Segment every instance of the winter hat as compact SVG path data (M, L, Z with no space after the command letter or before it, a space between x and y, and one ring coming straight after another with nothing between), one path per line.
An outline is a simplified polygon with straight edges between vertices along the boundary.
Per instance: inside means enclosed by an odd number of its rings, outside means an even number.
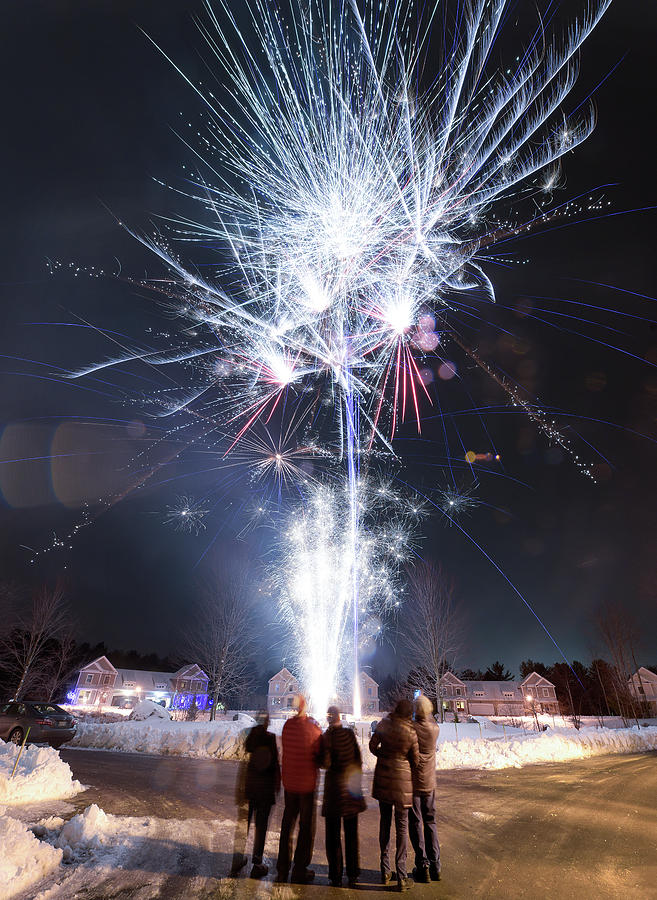
M433 710L433 705L429 699L423 695L417 697L415 704L415 714L418 719L430 718Z
M411 701L404 699L400 699L397 704L392 714L398 718L411 720L413 709Z

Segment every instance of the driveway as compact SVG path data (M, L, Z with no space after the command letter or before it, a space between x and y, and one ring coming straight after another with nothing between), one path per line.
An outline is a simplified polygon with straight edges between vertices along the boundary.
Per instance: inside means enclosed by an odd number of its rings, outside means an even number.
M439 773L438 808L444 880L429 886L415 885L410 896L450 898L550 898L582 900L589 898L657 898L657 752L637 755L613 756L492 772L468 770ZM378 882L378 812L373 800L360 819L362 884L356 891L328 887L323 841L323 823L319 817L313 865L317 883L306 887L273 885L273 871L263 883L227 877L232 847L230 829L219 827L235 817L233 793L237 764L230 762L157 757L83 750L61 750L61 754L88 790L71 801L80 810L95 802L109 814L159 818L165 846L176 820L187 820L184 840L179 837L156 873L140 870L136 861L127 884L127 872L113 882L111 873L95 887L88 876L77 891L73 880L62 894L56 890L47 897L176 897L264 898L271 895L276 900L373 897L388 892ZM266 854L275 858L281 811L280 804L273 810Z

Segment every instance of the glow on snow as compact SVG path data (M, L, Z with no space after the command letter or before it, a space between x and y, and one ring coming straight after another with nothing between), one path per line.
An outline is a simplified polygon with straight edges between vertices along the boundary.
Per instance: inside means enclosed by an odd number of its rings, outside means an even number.
M316 429L319 439L339 448L343 484L300 484L303 496L286 532L278 569L283 611L289 617L298 645L298 666L318 714L345 674L357 682L360 621L372 605L394 603L395 558L382 565L381 530L363 530L360 487L376 465L376 448L390 452L400 422L413 416L419 429L430 400L421 372L422 359L432 355L446 361L445 348L454 343L499 383L548 438L572 450L551 419L516 393L462 338L452 316L466 297L469 304L495 302L494 287L485 270L486 248L528 226L508 212L514 204L544 196L558 186L560 158L587 138L595 124L591 107L568 119L561 107L576 81L578 50L609 4L604 0L587 8L577 23L551 36L538 20L505 68L498 63L500 34L512 5L504 0L460 0L416 5L405 0L357 3L353 0L246 0L238 4L219 0L199 25L221 90L188 82L204 102L208 128L194 151L204 176L196 175L188 195L200 203L200 215L169 220L172 239L139 238L162 259L171 275L156 284L191 321L196 340L170 350L129 353L74 374L78 375L133 359L153 365L195 364L195 383L178 396L167 394L158 415L201 416L229 431L227 463L257 423L272 428L293 414L298 431ZM183 262L171 246L177 240L221 247L220 262L210 278ZM351 639L356 650L350 672L344 672L347 647ZM368 587L375 570L387 586L383 593ZM584 472L588 465L570 453ZM404 534L403 516L394 527Z

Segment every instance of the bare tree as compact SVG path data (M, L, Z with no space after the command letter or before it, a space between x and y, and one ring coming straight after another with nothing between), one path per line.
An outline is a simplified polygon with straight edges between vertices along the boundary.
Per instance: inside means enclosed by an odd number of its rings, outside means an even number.
M601 607L597 615L597 623L600 634L609 652L616 675L613 691L619 708L620 715L626 720L637 715L637 704L629 689L628 684L632 674L632 663L634 663L634 671L639 671L636 662L635 649L639 639L638 627L626 610L616 604L606 604Z
M53 590L44 587L35 595L29 608L25 614L17 615L12 628L0 638L1 650L14 698L20 698L33 689L39 687L50 663L47 651L52 642L57 640L71 627L62 587L58 586Z
M205 671L209 680L209 691L212 702L210 717L214 721L219 701L231 696L244 695L253 687L252 664L255 653L255 624L251 599L250 584L244 576L228 577L206 579L202 586L194 625L189 632L184 646L190 662L195 662Z
M51 702L76 670L76 664L78 655L73 624L69 624L46 651L48 664L41 679L42 685L41 694Z
M411 665L408 682L411 686L422 690L430 696L435 694L442 721L443 717L440 687L441 678L448 669L448 661L453 666L462 646L465 631L463 616L454 599L455 586L453 578L448 577L440 565L421 561L409 573L409 599L406 604L406 616L403 632L403 640Z

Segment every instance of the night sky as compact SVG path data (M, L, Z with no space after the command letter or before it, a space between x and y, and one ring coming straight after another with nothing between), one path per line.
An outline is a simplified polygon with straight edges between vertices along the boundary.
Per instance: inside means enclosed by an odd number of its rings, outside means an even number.
M204 494L217 473L184 479L184 487L150 483L101 515L73 541L73 549L34 556L30 550L50 546L53 531L64 536L80 519L81 502L125 488L150 420L102 385L61 380L62 371L106 357L113 348L90 330L53 323L92 323L144 341L149 329L175 328L146 293L118 279L70 275L69 264L134 274L156 271L155 261L116 223L118 218L138 229L176 209L176 195L161 184L182 185L190 155L174 132L198 120L199 100L139 30L147 31L192 78L202 77L201 42L191 18L203 5L189 0L56 0L50 3L24 1L4 9L3 46L3 228L0 321L0 539L3 578L31 586L63 574L83 640L164 653L175 650L205 565L221 567L236 554L255 570L270 552L267 536L234 542L247 488L237 478L200 535L182 535L163 525L164 511L178 493ZM440 384L441 405L448 411L453 453L460 433L466 449L500 452L502 465L481 466L477 497L483 502L461 522L542 617L568 658L589 659L601 650L593 619L601 603L618 601L641 626L640 663L657 661L657 509L654 499L657 458L657 308L654 280L654 184L654 98L657 7L635 0L617 0L583 50L581 79L566 107L571 110L624 57L595 95L599 122L591 138L565 161L560 202L584 193L582 215L505 247L526 264L489 269L500 303L475 338L488 359L565 417L559 419L583 455L597 463L595 485L507 404L501 390L454 355L475 405L494 409L485 415L488 439L474 417L458 413L473 405L457 379ZM467 639L459 666L484 667L497 658L513 670L527 656L551 664L559 655L528 609L476 547L437 515L425 522L422 555L440 562L456 578L458 596L468 618ZM422 442L405 428L397 445L408 481L430 491L445 483L442 425L429 408ZM263 614L263 666L270 677L286 651L272 608ZM394 664L389 644L373 660L383 671ZM577 300L592 306L574 309L560 301L535 297ZM554 315L554 311L579 314L591 324ZM47 260L61 262L65 271L49 274ZM587 211L589 192L605 212ZM580 2L567 2L564 10L581 10Z

